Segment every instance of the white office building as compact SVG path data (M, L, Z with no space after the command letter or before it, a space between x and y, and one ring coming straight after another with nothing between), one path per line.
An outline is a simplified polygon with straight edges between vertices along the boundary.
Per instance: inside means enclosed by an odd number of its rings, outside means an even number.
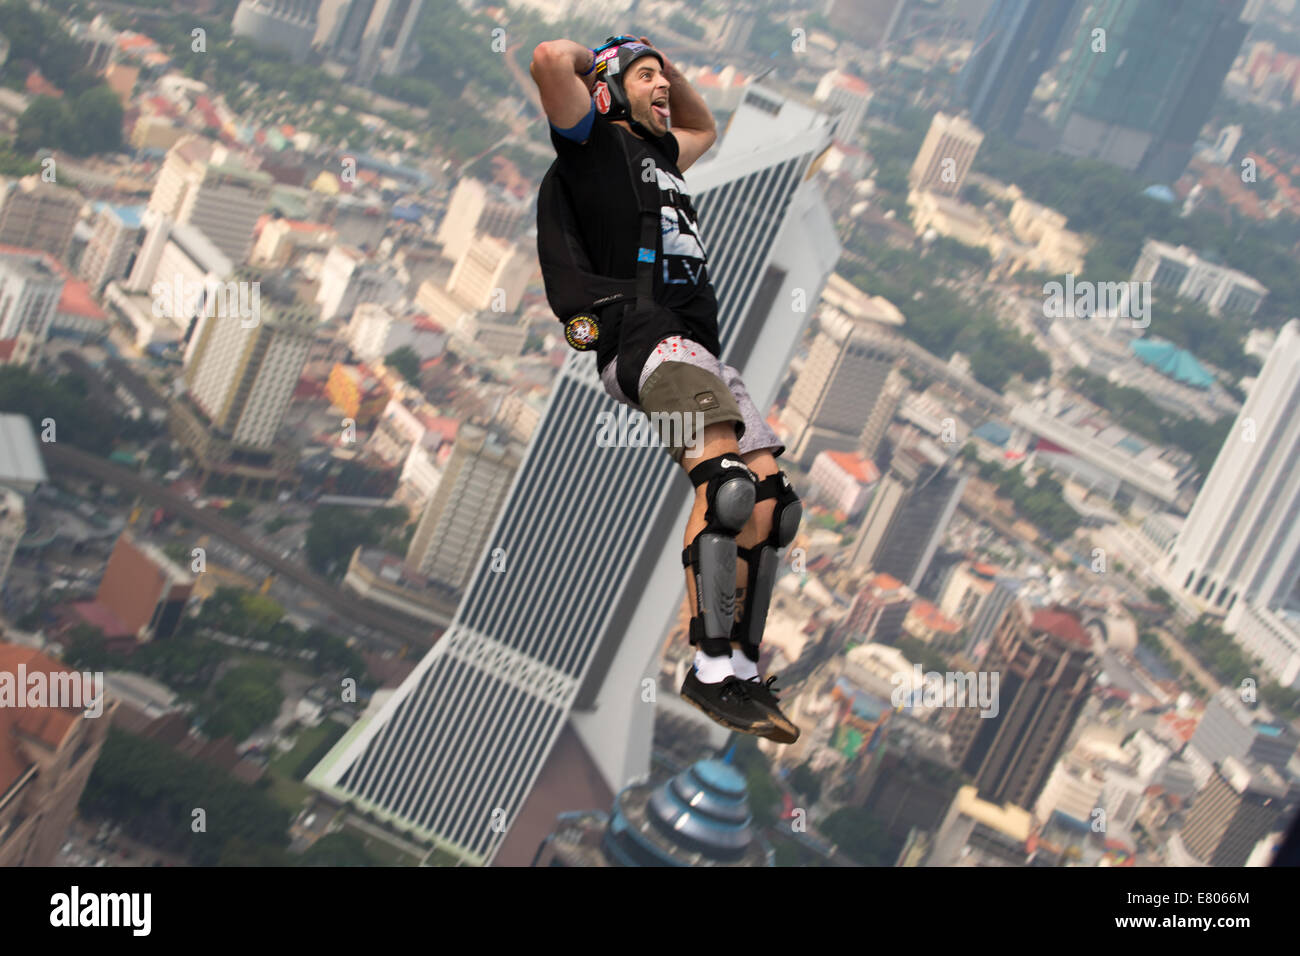
M1134 282L1150 282L1154 289L1170 291L1182 298L1201 304L1214 315L1235 314L1241 316L1253 316L1268 293L1268 289L1250 276L1237 270L1205 260L1186 246L1177 246L1147 238L1131 277Z
M271 448L314 341L314 320L307 307L275 306L263 303L255 326L234 316L209 315L199 323L184 378L189 396L216 429L236 445L252 448Z
M1285 324L1224 445L1204 483L1165 564L1167 580L1204 610L1227 615L1228 630L1250 618L1255 653L1265 658L1275 675L1294 682L1300 669L1300 630L1282 615L1300 609L1300 414L1300 319ZM1253 605L1254 611L1237 610L1243 603ZM1270 621L1278 630L1270 635Z
M251 248L256 223L269 204L273 180L268 174L245 167L226 147L191 135L179 141L169 151L148 204L149 209L182 224L192 225L203 232L221 252L237 266L244 262Z

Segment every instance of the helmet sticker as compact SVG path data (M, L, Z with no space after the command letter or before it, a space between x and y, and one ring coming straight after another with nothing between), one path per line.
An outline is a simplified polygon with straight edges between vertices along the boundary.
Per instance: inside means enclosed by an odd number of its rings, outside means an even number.
M600 81L595 86L593 91L597 110L602 114L608 114L611 104L611 96L607 85L604 81Z

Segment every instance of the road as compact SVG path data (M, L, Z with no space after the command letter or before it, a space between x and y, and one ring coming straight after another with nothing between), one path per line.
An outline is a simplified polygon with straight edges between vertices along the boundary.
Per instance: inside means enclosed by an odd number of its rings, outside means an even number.
M426 650L441 634L441 629L417 623L346 592L301 566L283 559L237 525L220 517L217 513L196 508L183 497L134 472L62 443L50 442L41 445L47 470L52 474L62 470L74 470L112 484L140 496L152 505L161 506L193 525L219 537L272 570L278 576L292 580L337 615L365 628L375 629L396 639L377 641L397 651L405 642ZM449 609L449 617L455 612L455 607Z

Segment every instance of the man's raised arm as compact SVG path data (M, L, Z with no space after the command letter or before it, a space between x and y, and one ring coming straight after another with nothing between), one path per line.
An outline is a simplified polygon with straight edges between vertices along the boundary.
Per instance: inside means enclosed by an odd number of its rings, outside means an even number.
M558 39L541 43L535 49L529 73L539 88L543 108L552 124L559 129L569 129L585 118L591 110L591 91L595 83L595 72L591 69L594 59L591 49L567 39Z

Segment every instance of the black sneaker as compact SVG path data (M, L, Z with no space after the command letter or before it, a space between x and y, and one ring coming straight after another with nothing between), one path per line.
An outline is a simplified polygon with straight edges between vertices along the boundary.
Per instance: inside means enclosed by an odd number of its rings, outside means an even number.
M749 696L746 683L732 675L717 683L704 683L699 678L693 665L688 672L681 689L681 697L700 710L717 723L733 731L760 736L768 736L777 729L768 711Z
M743 681L745 688L752 700L769 713L776 733L766 734L768 738L781 743L793 743L799 738L800 730L791 720L782 713L779 707L779 699L774 692L773 683L778 679L774 676L763 682L756 676Z

